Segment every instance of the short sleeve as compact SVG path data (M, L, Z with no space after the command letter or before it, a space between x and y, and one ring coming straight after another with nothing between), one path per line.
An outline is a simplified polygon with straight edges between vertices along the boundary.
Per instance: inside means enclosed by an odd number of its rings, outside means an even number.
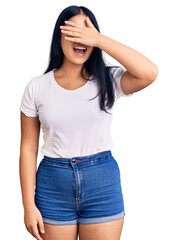
M23 93L19 109L27 116L32 117L38 117L38 115L35 99L35 86L33 82L33 79L31 79L27 84Z
M122 97L120 96L129 97L133 95L133 93L127 94L124 93L122 89L120 84L120 80L123 74L123 73L127 70L122 68L124 67L118 66L114 67L111 67L111 70L115 85L115 93L117 98L118 98Z

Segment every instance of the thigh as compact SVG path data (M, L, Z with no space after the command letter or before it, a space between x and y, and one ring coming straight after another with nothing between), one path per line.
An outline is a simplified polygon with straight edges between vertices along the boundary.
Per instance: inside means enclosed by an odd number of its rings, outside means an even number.
M108 157L98 161L91 162L87 164L82 164L83 180L84 184L83 185L84 196L83 200L79 204L79 214L78 223L87 224L101 223L111 221L117 220L121 218L125 215L123 193L122 195L121 179L120 174L119 167L113 156L106 156Z
M92 224L83 224L79 223L79 240L119 240L121 235L122 230L124 221L124 217L121 218L117 220L108 222Z
M35 199L35 203L41 214L43 218L43 222L50 224L57 225L63 225L61 224L68 225L77 224L77 212L75 200L75 185L73 170L72 172L72 167L67 164L54 163L46 160L42 160L38 168L36 175Z
M40 237L41 236L43 240L77 240L78 232L78 228L77 224L71 225L54 225L46 223L44 223L45 234L40 233Z

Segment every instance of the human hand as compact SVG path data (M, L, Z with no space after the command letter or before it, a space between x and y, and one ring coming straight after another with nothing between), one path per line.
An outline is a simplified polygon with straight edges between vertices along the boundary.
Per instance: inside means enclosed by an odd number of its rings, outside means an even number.
M62 33L66 34L65 39L71 41L83 44L88 46L97 47L99 42L100 37L101 35L94 26L89 18L87 16L86 21L86 23L87 27L79 25L80 24L70 21L65 21L65 23L69 26L60 26L61 30Z
M38 240L43 240L39 234L40 234L39 231L40 230L41 233L45 233L41 231L44 230L44 226L42 217L40 212L36 206L35 205L32 207L29 208L31 209L25 209L24 214L24 220L26 228L30 234L31 234ZM38 227L39 224L39 228Z

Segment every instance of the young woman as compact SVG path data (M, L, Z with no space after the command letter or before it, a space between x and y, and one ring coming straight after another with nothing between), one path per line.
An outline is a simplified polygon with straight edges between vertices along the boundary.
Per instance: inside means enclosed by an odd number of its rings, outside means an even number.
M78 235L80 240L105 240L120 239L125 214L124 203L121 185L120 170L117 162L111 152L113 145L110 129L113 109L117 100L122 96L132 96L136 92L148 86L156 79L158 72L157 66L140 53L106 36L101 34L94 14L88 8L81 6L69 6L60 13L55 26L52 40L49 65L46 71L42 75L34 77L27 84L20 104L21 117L20 178L24 211L24 219L26 228L36 239L53 240L76 240ZM119 66L106 66L102 57L103 50L124 66L126 70ZM36 172L36 166L40 129L42 127L44 143L40 151L44 156Z

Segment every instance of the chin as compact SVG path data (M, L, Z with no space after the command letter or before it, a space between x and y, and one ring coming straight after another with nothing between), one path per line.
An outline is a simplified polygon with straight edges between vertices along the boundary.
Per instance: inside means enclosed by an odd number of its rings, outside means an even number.
M84 64L84 61L85 63L88 59L89 58L85 58L79 59L73 58L69 60L72 61L70 62L77 64Z

